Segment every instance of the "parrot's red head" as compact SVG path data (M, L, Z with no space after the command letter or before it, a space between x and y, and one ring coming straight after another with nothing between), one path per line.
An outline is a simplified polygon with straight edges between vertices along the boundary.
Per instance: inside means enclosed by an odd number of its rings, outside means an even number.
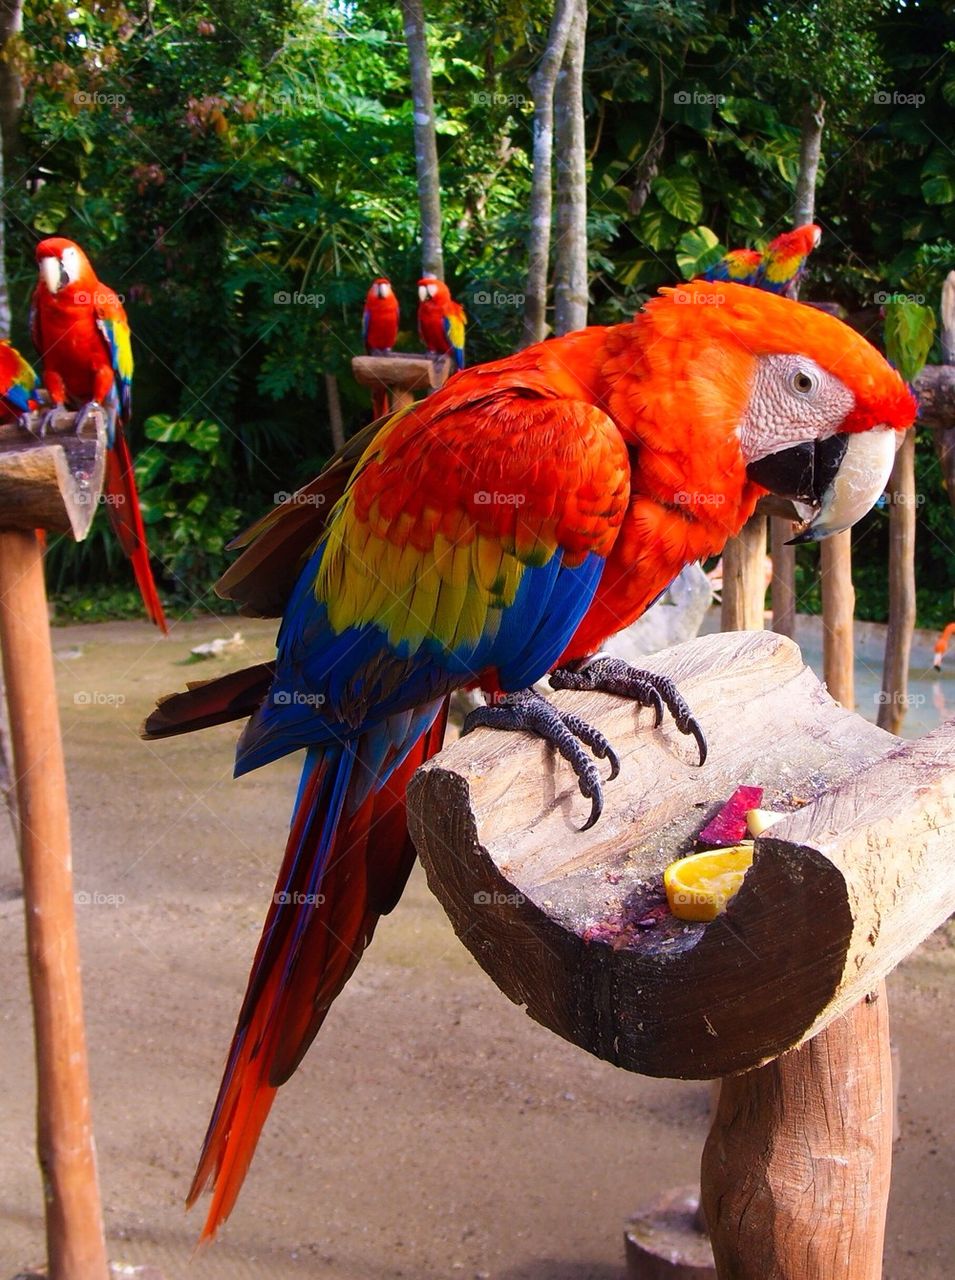
M805 224L791 231L783 233L771 241L765 255L783 259L805 258L819 245L822 232L817 224Z
M425 302L429 300L444 301L449 301L451 296L448 287L434 275L427 274L418 281L418 294L420 302Z
M36 260L38 265L40 284L52 295L78 285L84 288L90 288L96 284L97 278L91 264L82 249L72 241L61 237L52 237L39 242L36 248Z
M808 520L799 540L816 540L849 527L870 509L884 490L901 436L915 422L917 401L900 376L868 341L844 323L819 310L764 291L732 283L695 281L661 292L636 319L642 357L625 393L632 404L639 399L637 435L654 450L647 463L662 479L667 473L667 434L672 435L672 449L686 456L700 475L706 470L728 489L745 482L794 501Z
M366 296L366 303L370 303L377 298L387 298L393 295L393 289L390 280L385 277L376 277L372 283Z

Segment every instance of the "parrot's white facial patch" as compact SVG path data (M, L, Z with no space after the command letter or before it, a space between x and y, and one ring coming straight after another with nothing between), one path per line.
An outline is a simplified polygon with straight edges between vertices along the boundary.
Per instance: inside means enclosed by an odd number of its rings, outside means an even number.
M60 260L63 270L68 277L70 283L75 282L79 277L81 269L80 257L77 250L70 246L63 250Z
M740 426L740 446L747 464L800 443L825 439L835 433L855 405L854 396L841 380L807 357L797 354L774 354L758 358L748 404Z
M378 296L384 298L389 296L392 291L391 286L388 282L380 282L377 287Z
M59 258L51 256L42 258L39 264L39 274L50 293L54 294L79 278L81 270L81 261L77 250L72 247L66 247Z

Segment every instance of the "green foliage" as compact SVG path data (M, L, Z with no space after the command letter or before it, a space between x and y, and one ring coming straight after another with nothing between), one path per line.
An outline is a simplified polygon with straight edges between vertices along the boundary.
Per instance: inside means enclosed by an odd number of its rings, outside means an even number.
M302 0L90 0L28 0L18 53L28 96L7 205L7 250L19 343L23 342L35 236L58 231L84 242L104 279L124 294L134 333L136 369L132 442L165 593L180 608L203 596L226 560L224 541L321 465L330 451L324 374L337 375L349 432L368 419L367 397L350 379L349 359L360 350L361 299L375 273L391 275L403 307L399 349L413 349L419 256L411 109L400 10L386 3L315 5ZM808 5L720 4L715 0L593 0L588 30L587 87L592 322L625 320L659 285L694 275L731 246L762 245L789 224L805 105L825 98L827 121L816 210L825 234L803 286L803 295L876 310L890 293L910 296L935 311L942 279L955 263L955 163L947 146L955 97L955 14L943 0L812 0ZM544 45L551 5L503 0L429 3L449 285L470 312L469 359L482 360L512 351L520 335L530 177L530 74ZM130 581L102 517L82 548L59 542L50 552L51 582L61 593ZM920 441L919 552L947 604L955 584L955 565L943 545L952 512ZM884 549L878 512L857 540L860 614L875 617L884 593ZM799 553L810 588L811 552Z
M885 305L885 343L886 355L908 382L913 382L926 363L933 344L936 325L935 314L933 310L909 298L895 296Z

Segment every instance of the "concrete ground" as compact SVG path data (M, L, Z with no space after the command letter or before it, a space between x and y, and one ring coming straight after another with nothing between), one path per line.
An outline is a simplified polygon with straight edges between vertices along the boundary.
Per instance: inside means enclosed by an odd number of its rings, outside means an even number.
M235 730L225 726L188 739L145 745L136 730L157 696L182 684L269 655L274 629L269 623L242 623L245 649L213 664L184 665L191 645L231 633L234 623L205 621L176 626L167 642L137 622L65 628L54 631L74 830L76 880L99 1160L111 1257L127 1263L154 1263L169 1280L245 1276L334 1280L621 1280L624 1217L663 1188L695 1179L708 1114L708 1085L645 1079L599 1062L540 1028L502 997L460 945L417 871L398 910L388 919L296 1077L280 1094L239 1203L219 1242L190 1261L201 1220L182 1209L282 847L296 780L295 763L278 764L235 783L229 778ZM894 1039L901 1051L901 1135L896 1151L885 1276L890 1280L949 1280L955 1272L955 1113L947 1067L955 1060L955 937L948 927L929 940L890 980ZM43 1259L42 1194L34 1153L34 1082L19 880L9 826L0 821L0 949L6 975L0 999L0 1150L0 1278Z

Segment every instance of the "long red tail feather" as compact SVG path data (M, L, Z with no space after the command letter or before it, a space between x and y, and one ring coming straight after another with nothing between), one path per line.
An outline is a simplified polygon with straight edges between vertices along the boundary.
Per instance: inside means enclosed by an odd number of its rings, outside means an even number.
M107 509L111 525L132 565L134 574L148 617L164 634L168 634L168 626L151 569L145 531L135 481L132 458L121 428L117 426L113 447L107 451L105 482Z
M257 951L217 1100L187 1202L190 1207L211 1180L213 1195L199 1243L211 1240L234 1206L277 1089L295 1070L371 939L379 917L394 908L416 858L407 830L403 793L415 769L441 748L448 704L381 789L373 792L352 810L348 801L361 784L357 772L350 778L342 807L333 774L340 767L341 751L315 759L301 787L285 855ZM327 826L338 811L342 815L334 828ZM324 857L324 872L315 870Z

